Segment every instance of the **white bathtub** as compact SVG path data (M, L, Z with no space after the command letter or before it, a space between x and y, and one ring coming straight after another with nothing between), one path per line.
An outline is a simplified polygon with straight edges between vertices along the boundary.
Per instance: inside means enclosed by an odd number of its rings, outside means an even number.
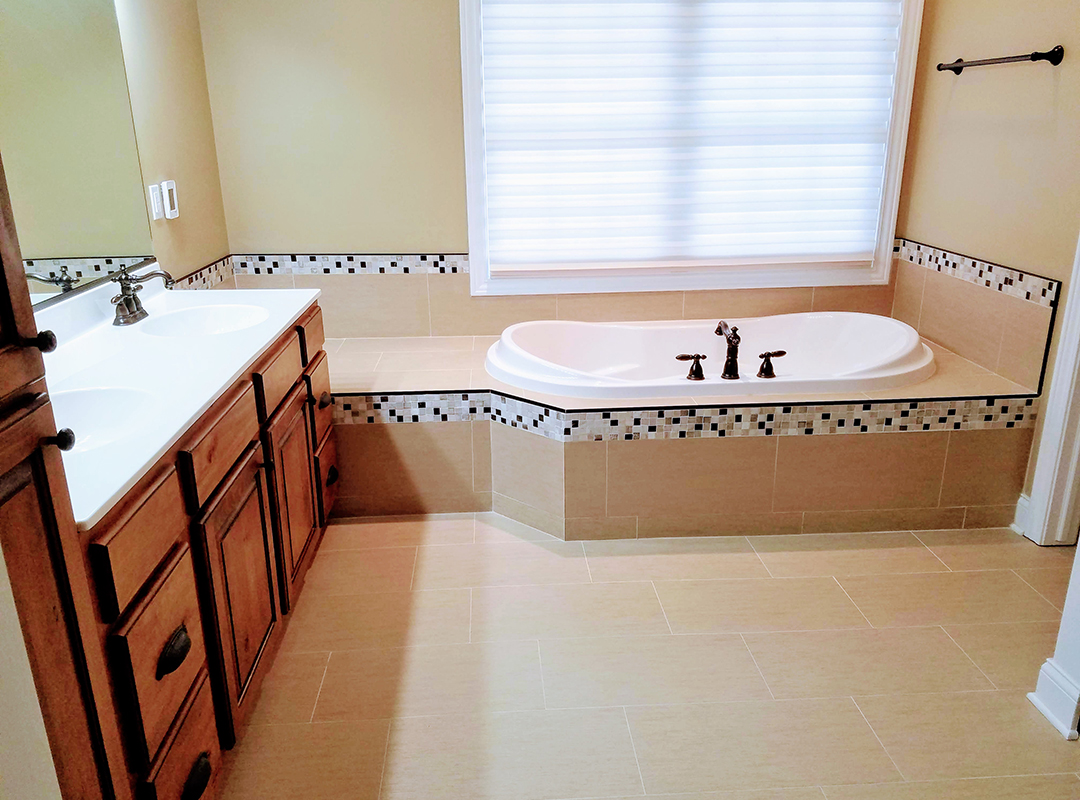
M698 398L735 395L861 392L899 387L923 381L935 372L934 356L913 328L898 320L870 314L843 312L815 312L729 320L742 338L739 354L740 379L721 379L727 346L723 337L714 334L718 320L665 321L622 323L589 323L566 321L533 321L510 326L487 352L486 369L494 378L513 386L555 395L596 398L691 396ZM686 379L690 364L674 359L681 353L703 353L704 382ZM788 355L774 359L775 379L756 378L761 361L758 353L784 349Z

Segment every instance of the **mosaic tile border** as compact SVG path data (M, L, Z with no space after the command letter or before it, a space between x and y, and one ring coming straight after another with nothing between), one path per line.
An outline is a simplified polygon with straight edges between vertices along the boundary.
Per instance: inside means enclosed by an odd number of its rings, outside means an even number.
M978 430L1035 427L1038 411L1038 398L991 398L960 400L859 402L824 405L782 405L739 407L707 406L659 409L655 408L602 411L561 411L495 392L454 392L423 394L365 394L337 395L334 416L334 424L434 423L491 420L562 442L684 438L724 438L754 436L838 435L956 430Z
M82 258L66 258L28 259L23 261L24 271L28 273L46 274L50 277L58 277L62 267L67 266L69 274L77 278L95 279L118 271L123 267L129 267L154 256L98 256Z
M175 288L186 290L210 289L233 276L233 256L227 256L177 281Z
M334 255L289 254L285 255L232 255L235 274L259 275L290 274L316 275L333 274L460 274L469 272L468 254L366 255L350 254Z
M1061 282L1022 271L904 239L898 239L894 244L894 253L903 260L972 283L994 289L1008 295L1046 307L1056 307Z

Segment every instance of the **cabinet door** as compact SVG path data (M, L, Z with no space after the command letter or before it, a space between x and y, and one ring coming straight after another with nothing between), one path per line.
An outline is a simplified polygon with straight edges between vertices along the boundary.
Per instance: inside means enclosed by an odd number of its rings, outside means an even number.
M206 629L222 745L230 748L257 695L257 687L269 666L281 630L277 600L277 562L269 498L270 493L260 445L253 444L211 497L203 514L194 524L193 547L198 552L203 586L203 613Z
M267 436L272 458L274 476L275 516L281 550L282 574L282 605L287 612L295 598L296 589L313 557L319 531L313 464L311 420L307 410L308 391L305 384L301 381L287 397L282 406L267 427Z
M44 375L44 366L39 349L29 344L35 340L37 333L8 194L2 164L0 162L0 267L0 368L0 402Z
M83 648L78 621L93 618L88 584L84 573L59 453L54 446L43 445L43 439L55 433L53 417L46 398L42 397L23 410L0 422L0 543L13 598L23 635L60 786L65 797L96 798L112 795L104 740L91 686L91 671L104 674L103 660Z

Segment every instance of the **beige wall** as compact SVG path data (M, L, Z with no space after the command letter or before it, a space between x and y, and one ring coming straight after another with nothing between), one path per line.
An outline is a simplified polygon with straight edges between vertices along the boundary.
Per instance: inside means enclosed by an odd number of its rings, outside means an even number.
M908 151L897 231L899 236L1067 281L1070 277L1080 229L1080 0L1040 0L1031 3L1012 0L926 0ZM936 63L1045 50L1062 43L1067 57L1056 69L1042 62L967 70L960 76L935 71Z
M225 256L229 252L197 10L194 0L115 0L130 87L132 111L137 132L142 169L147 183L176 180L180 218L151 222L155 253L162 266L180 278Z
M0 14L0 144L24 259L41 258L149 254L152 250L118 29L112 0L82 0L60 3L33 0L4 0Z
M200 0L199 5L231 249L235 253L369 252L374 253L463 252L467 251L462 110L457 0L309 0L300 3L275 0Z

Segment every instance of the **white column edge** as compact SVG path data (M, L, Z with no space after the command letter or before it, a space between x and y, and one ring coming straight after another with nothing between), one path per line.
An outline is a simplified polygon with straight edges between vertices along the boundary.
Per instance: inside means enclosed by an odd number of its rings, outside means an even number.
M1041 666L1036 690L1028 694L1028 698L1036 707L1067 740L1076 740L1078 736L1078 721L1080 721L1080 686L1057 665L1052 657Z

